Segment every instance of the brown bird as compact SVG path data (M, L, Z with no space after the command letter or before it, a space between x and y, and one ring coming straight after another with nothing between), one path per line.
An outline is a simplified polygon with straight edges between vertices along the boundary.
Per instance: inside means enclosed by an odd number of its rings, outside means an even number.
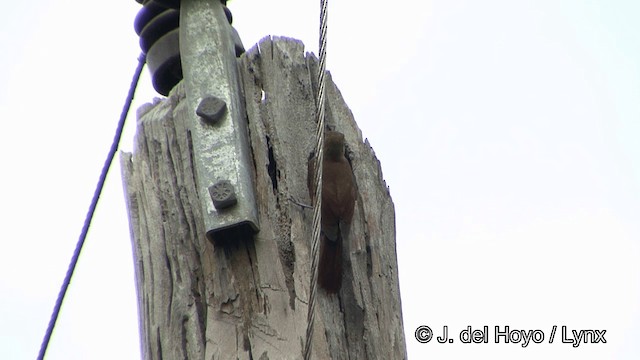
M342 282L342 258L343 238L353 217L357 190L352 169L350 164L345 156L345 143L344 136L341 132L327 131L325 135L323 150L323 164L321 226L320 251L318 267L318 284L329 293L336 293L340 290ZM312 201L314 201L315 189L314 176L315 156L308 161L308 187Z

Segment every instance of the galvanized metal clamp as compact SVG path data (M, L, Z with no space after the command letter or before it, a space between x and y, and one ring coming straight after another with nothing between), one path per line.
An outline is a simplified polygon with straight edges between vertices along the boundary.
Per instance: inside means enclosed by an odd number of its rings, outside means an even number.
M197 0L163 1L153 0L154 4L145 3L146 15L141 12L136 20L136 30L141 36L141 47L147 45L149 49L149 62L155 89L166 94L183 78L187 104L191 118L189 127L192 135L196 180L208 237L211 241L247 231L257 232L259 227L254 188L251 149L249 144L245 110L241 92L236 56L244 51L238 35L232 27L230 13L221 0ZM179 27L175 28L175 17L179 15ZM157 10L157 6L166 10ZM143 26L138 25L146 20Z

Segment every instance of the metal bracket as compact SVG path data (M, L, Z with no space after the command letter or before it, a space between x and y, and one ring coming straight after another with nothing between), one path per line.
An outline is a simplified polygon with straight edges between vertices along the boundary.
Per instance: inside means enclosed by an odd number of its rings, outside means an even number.
M225 233L237 233L238 227L249 228L253 231L259 231L258 217L255 199L251 153L247 132L246 115L242 98L232 29L219 0L182 0L180 7L180 50L186 95L191 118L190 129L192 133L196 178L208 238L212 240L224 237Z

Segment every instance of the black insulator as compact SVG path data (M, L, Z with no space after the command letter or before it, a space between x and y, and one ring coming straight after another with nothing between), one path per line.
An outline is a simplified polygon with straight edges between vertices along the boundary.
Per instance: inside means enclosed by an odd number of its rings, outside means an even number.
M183 79L179 42L179 16L180 0L135 0L144 5L137 15L134 22L134 29L140 37L140 45L146 56L147 62L151 75L154 88L158 93L167 96L173 87ZM237 31L231 27L236 56L239 57L245 51ZM227 0L221 0L224 12L230 25L233 20L231 12L226 6Z
M155 90L161 94L167 96L173 87L183 78L179 48L179 29L174 29L157 40L151 47L147 55L147 62L152 78L152 82Z
M153 44L162 36L168 32L179 27L179 11L174 9L166 9L165 11L159 14L148 22L139 35L140 35L140 46L145 54Z
M180 0L152 0L154 1L160 5L164 6L168 8L179 9L180 7Z
M236 57L240 57L245 51L244 47L237 31L235 28L231 27L232 33L232 37L234 44L234 48Z
M169 9L156 1L145 1L134 22L134 28L140 36L140 45L147 58L147 62L151 75L154 88L158 93L167 96L172 88L182 79L182 72L179 45L179 10Z
M232 14L230 10L225 6L223 6L224 11L227 19L230 25L231 23L232 25L233 19Z
M155 17L167 9L152 2L149 3L145 4L142 8L138 13L134 21L134 30L139 36L143 29L147 24L150 21Z

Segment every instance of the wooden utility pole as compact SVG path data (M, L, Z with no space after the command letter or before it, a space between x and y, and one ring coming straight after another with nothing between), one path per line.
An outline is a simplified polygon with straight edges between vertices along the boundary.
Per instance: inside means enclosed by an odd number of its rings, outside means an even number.
M317 60L313 55L305 54L302 42L285 38L265 38L237 61L246 116L260 232L239 231L234 238L219 242L209 240L195 174L193 137L184 86L180 82L166 98L140 108L133 154L123 153L121 159L133 245L143 359L302 359L304 349L309 287L312 210L295 203L310 203L307 186L307 160L314 147ZM394 207L374 152L362 136L338 89L328 75L326 101L327 124L344 134L359 191L350 233L343 252L344 270L343 286L337 296L318 290L312 356L317 359L406 359L396 257Z

